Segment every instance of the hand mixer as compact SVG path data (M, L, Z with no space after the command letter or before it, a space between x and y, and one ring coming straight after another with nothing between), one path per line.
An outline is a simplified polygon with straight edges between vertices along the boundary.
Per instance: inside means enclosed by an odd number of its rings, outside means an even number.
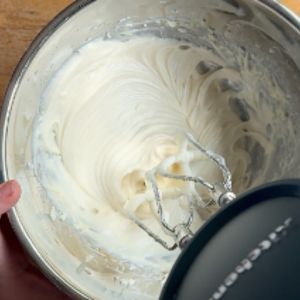
M170 156L153 169L146 173L146 183L153 190L155 212L164 232L175 240L171 246L148 227L134 214L130 213L131 219L150 236L157 242L170 251L179 248L184 249L176 262L164 286L160 300L216 300L220 299L231 300L271 300L300 299L300 226L300 180L295 179L281 181L265 185L238 197L232 191L232 181L231 174L223 157L201 146L191 134L187 134L186 140L180 152L176 155ZM187 218L173 227L168 221L163 205L163 196L160 190L158 180L159 176L187 183L186 198L188 210ZM192 175L190 164L202 156L213 162L221 171L223 178L222 182L212 184L204 178ZM197 206L204 207L215 205L221 209L195 234L190 229ZM183 174L177 174L170 172L170 167L175 163L182 165ZM196 188L199 184L208 193L201 195Z

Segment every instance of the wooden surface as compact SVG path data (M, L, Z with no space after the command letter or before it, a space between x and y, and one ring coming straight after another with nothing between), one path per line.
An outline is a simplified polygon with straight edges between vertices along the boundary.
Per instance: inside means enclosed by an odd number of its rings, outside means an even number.
M73 2L72 0L0 0L0 105L1 105L5 90L12 73L22 55L33 39L42 28L60 11L69 4Z
M297 13L299 16L300 14L300 0L282 0L281 2Z
M35 36L58 12L74 1L70 0L0 0L0 105L1 105L5 90L12 73L20 58ZM282 2L300 14L300 0L282 0Z

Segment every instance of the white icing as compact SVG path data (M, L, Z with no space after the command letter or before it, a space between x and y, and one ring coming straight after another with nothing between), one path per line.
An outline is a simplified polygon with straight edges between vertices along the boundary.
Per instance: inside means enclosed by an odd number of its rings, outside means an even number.
M135 210L145 223L153 230L169 241L172 240L164 235L145 199L153 199L153 193L150 187L144 185L145 172L156 166L169 156L179 152L184 142L186 132L190 132L206 147L226 157L234 177L234 186L237 192L256 181L242 177L248 174L252 156L247 151L258 142L265 154L259 175L263 177L269 165L269 157L273 150L272 144L267 140L266 127L272 122L270 114L265 113L247 80L249 73L246 66L242 77L239 70L234 69L210 51L190 45L182 45L180 41L154 38L137 38L126 42L94 40L75 52L65 63L53 79L46 90L35 122L32 143L34 172L52 204L51 218L56 219L63 211L64 219L94 246L116 258L142 268L148 267L159 273L168 272L178 253L166 251L130 220L126 214L124 208ZM181 203L176 193L187 186L182 183L166 179L160 182L163 191L170 193L165 205L169 214L180 220L186 216L186 205ZM194 174L202 175L214 182L220 175L210 163L196 163L191 167ZM201 211L195 216L192 228L197 230L214 209ZM254 107L249 107L240 99L249 98ZM176 196L172 196L172 188Z

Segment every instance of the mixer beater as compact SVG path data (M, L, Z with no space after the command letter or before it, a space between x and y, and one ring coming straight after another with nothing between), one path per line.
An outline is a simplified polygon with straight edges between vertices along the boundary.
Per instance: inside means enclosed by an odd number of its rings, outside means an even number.
M146 173L146 185L152 189L154 197L153 201L151 201L152 207L159 223L165 233L174 239L174 243L170 245L164 240L150 229L139 219L135 213L127 211L127 213L133 222L146 232L146 233L165 248L170 251L174 250L179 247L181 249L185 247L194 234L191 229L194 217L195 209L198 207L205 208L211 205L215 205L220 208L227 204L237 197L232 191L232 178L231 173L223 157L211 151L206 149L198 143L192 134L188 133L179 153L167 158L154 168ZM187 183L184 195L188 206L188 213L187 218L174 226L170 224L166 217L166 213L163 206L163 196L158 184L158 177L170 179ZM212 183L200 176L192 176L191 163L198 160L212 161L222 173L223 181L216 183ZM179 174L170 171L171 166L176 165L180 165L184 174ZM205 193L202 195L197 188L197 186L204 188Z

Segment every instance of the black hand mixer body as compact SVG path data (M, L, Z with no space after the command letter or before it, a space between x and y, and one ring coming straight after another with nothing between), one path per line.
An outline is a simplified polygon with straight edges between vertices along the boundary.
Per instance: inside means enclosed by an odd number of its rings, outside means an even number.
M172 270L162 292L160 299L165 300L177 299L182 300L215 300L219 299L230 300L270 300L300 299L300 183L297 179L277 182L265 185L240 196L234 201L224 207L203 226L184 249Z

